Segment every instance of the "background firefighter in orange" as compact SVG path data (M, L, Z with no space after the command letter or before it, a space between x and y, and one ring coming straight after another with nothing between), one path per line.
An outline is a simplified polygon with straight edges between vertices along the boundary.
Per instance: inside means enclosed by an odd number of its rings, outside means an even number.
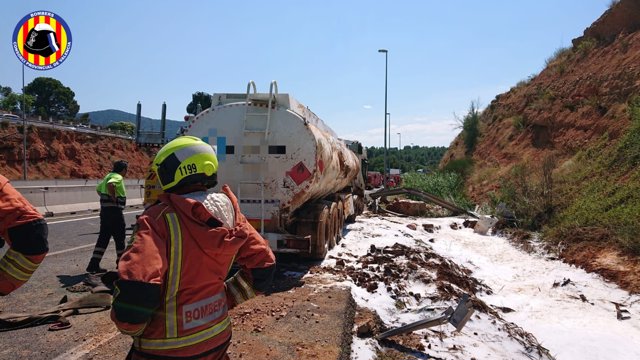
M4 255L0 261L0 296L7 295L27 282L43 260L48 252L48 228L46 222L41 214L11 185L6 177L0 174L0 239L0 248L6 242L10 248Z
M182 136L168 143L157 154L152 165L164 193L158 195L158 202L146 209L137 221L137 227L129 247L122 256L118 267L119 279L116 283L111 317L120 331L133 337L133 343L127 359L228 359L227 351L231 337L231 325L228 309L269 289L275 269L275 258L268 244L250 224L241 212L236 198L227 185L223 186L221 194L206 192L217 184L218 162L212 147L196 137ZM234 260L241 269L225 282L229 270Z

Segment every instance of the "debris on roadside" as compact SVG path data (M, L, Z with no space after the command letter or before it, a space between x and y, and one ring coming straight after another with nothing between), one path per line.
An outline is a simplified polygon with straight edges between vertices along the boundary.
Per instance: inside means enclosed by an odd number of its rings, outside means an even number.
M474 228L478 222L477 220L470 220L468 219L463 222L463 226L466 228Z
M386 330L383 322L377 313L371 309L362 307L358 307L356 311L354 322L355 331L357 336L361 338L370 338L376 336Z
M627 309L624 308L627 306L616 302L611 302L615 305L617 319L622 321L623 320L627 320L631 318L630 313Z
M564 279L560 282L554 282L552 286L552 288L554 288L559 287L557 286L563 287L571 283L571 279L567 278L562 278Z
M455 327L457 331L461 330L474 312L468 294L463 294L458 303L456 308L449 307L444 311L442 313L435 316L392 329L377 336L377 339L381 340L389 337L398 335L445 324L448 322Z
M498 219L494 217L486 216L481 216L473 228L475 233L482 235L486 235L493 226L497 223Z
M578 294L577 296L571 295L569 295L569 297L577 300L581 300L583 303L587 303L593 306L594 305L595 305L594 303L589 301L584 294Z
M440 226L436 226L432 224L428 223L423 223L422 226L425 231L429 233L433 233L437 230L440 230Z
M395 198L393 201L386 206L385 210L404 215L419 217L442 217L451 215L449 211L437 205L428 204L422 201Z
M503 319L501 315L515 311L507 306L500 307L490 306L475 296L483 293L490 294L494 291L471 275L472 271L435 252L431 246L437 239L433 238L426 241L416 238L414 245L395 243L390 246L379 246L369 243L366 254L360 255L341 253L337 254L336 265L315 267L310 270L312 274L331 274L341 280L350 281L366 293L390 298L394 303L398 319L404 318L403 314L414 314L427 307L436 309L445 304L457 300L465 293L470 294L472 307L477 312L470 321L489 321L496 329L523 346L534 359L553 359L546 348L541 345L533 335L520 327ZM381 355L399 350L406 355L406 351L417 351L423 354L434 355L433 351L441 351L445 348L431 350L431 346L444 345L448 348L456 344L453 340L454 334L439 328L432 328L420 332L397 335L389 339L379 340ZM375 322L357 322L353 329L354 336L361 338L375 337L390 329L381 328L376 331ZM369 310L375 314L394 310L373 308ZM433 224L423 224L423 229L437 229ZM458 230L463 228L459 223L453 222ZM429 315L420 317L428 320ZM456 345L457 350L465 348ZM387 326L395 324L391 321Z
M508 313L515 312L515 310L511 308L504 306L494 306L495 308L499 310L503 313Z
M514 249L504 237L497 237L495 229L489 230L490 236L479 236L470 229L472 218L417 219L380 216L366 219L350 228L352 236L346 238L346 246L342 252L332 252L345 261L338 269L334 260L321 264L321 279L349 283L356 303L378 314L388 328L392 329L432 317L456 300L466 286L465 281L474 282L485 276L488 281L479 284L495 286L495 291L489 288L470 293L475 313L461 332L456 332L448 326L429 328L376 341L370 337L378 338L370 323L353 328L353 351L372 351L376 359L403 359L448 358L455 359L486 358L480 354L493 354L491 344L498 342L504 358L525 359L553 359L553 354L563 346L578 349L574 339L559 339L547 333L536 331L536 326L542 326L540 318L536 316L523 320L533 311L542 311L546 322L563 315L560 309L574 309L568 316L579 324L582 318L597 313L603 324L620 321L615 319L600 306L586 306L592 302L598 305L607 294L608 285L594 290L588 286L591 277L563 264L549 264L544 249L535 234L523 234L522 238L534 248L533 255ZM530 306L519 297L510 296L521 293L545 298ZM628 308L633 318L634 303L613 292L608 299L631 304ZM585 329L586 338L581 341L597 342ZM503 268L517 275L512 278L504 276ZM540 274L542 281L534 281L529 274ZM417 224L417 231L413 232L407 228L407 224ZM615 311L617 317L626 318L629 313ZM456 232L448 227L452 223L458 224ZM402 238L405 233L414 234L412 239ZM582 333L579 325L574 327L573 333ZM452 260L457 267L448 265L447 260ZM500 256L492 255L498 248ZM530 264L536 264L535 269L529 269ZM437 225L443 227L438 231L434 230ZM553 282L555 289L548 290ZM493 263L500 266L491 269ZM473 256L476 251L482 256ZM581 310L589 313L580 315Z
M510 244L523 251L527 253L533 253L539 249L533 241L534 237L530 232L521 229L509 228L499 228L500 220L494 227L495 234L503 236L507 238ZM554 260L554 259L550 257L550 260Z

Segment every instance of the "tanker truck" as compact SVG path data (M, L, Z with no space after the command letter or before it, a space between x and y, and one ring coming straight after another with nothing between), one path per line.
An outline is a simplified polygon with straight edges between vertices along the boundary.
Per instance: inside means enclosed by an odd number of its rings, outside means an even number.
M254 82L250 80L245 93L216 93L212 95L212 106L197 114L186 116L182 134L199 137L214 147L219 160L218 183L229 185L238 198L241 209L249 221L269 242L274 252L293 253L320 260L341 240L345 222L353 221L364 210L364 194L366 174L366 151L359 142L340 139L323 121L307 107L288 94L279 94L276 81L271 82L269 93L258 93Z

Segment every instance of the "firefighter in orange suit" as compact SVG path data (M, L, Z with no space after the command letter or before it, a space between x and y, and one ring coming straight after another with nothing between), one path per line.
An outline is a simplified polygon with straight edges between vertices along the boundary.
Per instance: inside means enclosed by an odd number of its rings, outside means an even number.
M269 289L275 269L275 258L268 244L248 222L240 211L236 197L225 184L220 194L206 191L216 186L218 162L212 147L196 137L182 136L166 144L155 157L153 165L163 191L156 204L147 208L137 221L137 229L118 266L119 279L116 283L111 316L120 331L133 337L133 345L126 359L229 359L227 352L231 337L231 326L228 310L240 303ZM240 270L226 281L229 269L234 261L240 266Z
M48 228L46 222L41 214L11 185L6 177L0 174L0 247L4 246L5 240L8 245L9 249L0 260L0 296L7 295L27 282L44 259L48 251Z

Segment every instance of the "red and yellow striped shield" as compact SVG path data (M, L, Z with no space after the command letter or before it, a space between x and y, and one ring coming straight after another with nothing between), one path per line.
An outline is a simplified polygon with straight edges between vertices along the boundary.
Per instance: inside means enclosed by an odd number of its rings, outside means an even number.
M47 70L52 69L60 65L69 55L72 45L72 37L71 32L66 22L58 15L49 11L36 11L27 15L20 20L15 28L13 36L13 48L14 52L20 61L27 66L33 69L40 70Z

